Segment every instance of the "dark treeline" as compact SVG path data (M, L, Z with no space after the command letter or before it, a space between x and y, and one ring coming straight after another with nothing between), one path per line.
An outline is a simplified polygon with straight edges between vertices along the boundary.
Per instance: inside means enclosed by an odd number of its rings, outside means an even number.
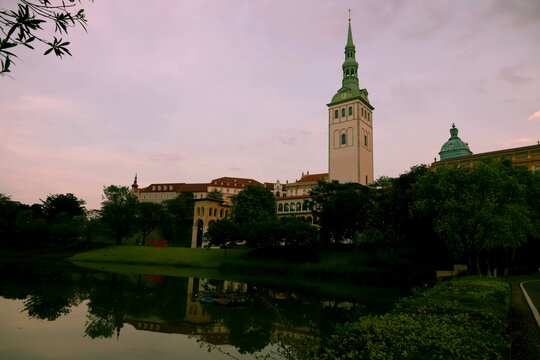
M319 227L314 227L297 218L277 218L271 191L258 187L250 187L234 197L230 219L224 219L211 223L205 236L206 244L224 246L245 241L247 246L263 249L264 254L285 254L303 261L324 249L342 249L371 255L371 265L397 266L408 264L430 273L436 269L450 268L454 263L467 264L471 273L494 275L507 272L512 263L522 271L536 270L540 264L532 255L540 252L540 175L521 167L514 167L508 162L488 162L475 165L474 169L446 168L431 172L425 165L412 167L410 171L395 178L382 177L368 187L353 183L322 182L313 190L310 205Z
M86 210L85 201L70 193L64 194L52 194L38 204L28 205L12 200L9 196L0 193L0 246L14 250L43 252L85 249L111 243L120 244L127 239L132 238L134 243L145 244L150 233L157 228L163 238L167 239L170 246L189 246L191 238L191 227L193 219L193 197L191 193L181 193L177 198L166 201L161 204L151 203L140 203L127 187L112 185L104 188L103 202L100 210Z

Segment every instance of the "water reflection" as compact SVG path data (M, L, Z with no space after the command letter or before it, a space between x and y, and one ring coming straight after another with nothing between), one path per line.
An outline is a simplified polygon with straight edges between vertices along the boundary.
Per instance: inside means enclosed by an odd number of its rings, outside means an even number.
M33 264L29 266L7 264L2 266L3 274L10 274L0 279L0 297L22 300L26 317L53 322L70 313L75 307L85 304L87 308L84 323L84 336L91 339L120 339L128 327L137 331L167 334L182 334L196 337L205 343L217 346L233 345L240 354L250 354L261 351L278 339L289 345L297 346L306 339L330 334L336 325L369 313L384 312L390 307L397 295L386 289L357 288L358 292L352 291L349 296L337 296L331 293L314 293L309 290L221 280L164 276L155 274L125 275L96 272L68 266L49 266ZM225 305L201 303L202 298L220 299Z

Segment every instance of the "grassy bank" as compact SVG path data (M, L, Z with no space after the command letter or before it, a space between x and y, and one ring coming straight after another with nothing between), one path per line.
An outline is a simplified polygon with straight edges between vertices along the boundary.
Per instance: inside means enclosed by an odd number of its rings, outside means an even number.
M249 252L249 250L241 248L227 250L226 252L220 249L211 249L211 250L199 248L194 249L186 248L162 247L164 248L136 246L112 246L104 248L76 254L68 260L80 263L109 263L139 265L154 265L184 267L215 269L219 268L225 260L240 257Z
M400 300L393 311L385 315L365 317L356 322L347 324L339 329L336 334L307 350L305 355L305 359L395 359L461 359L465 360L488 359L503 359L507 357L510 340L507 333L510 304L510 285L506 282L492 279L462 278L438 284L432 288L416 292L413 296Z
M350 251L328 251L314 252L307 256L303 253L286 252L269 256L244 248L236 248L225 251L221 249L161 248L133 246L112 246L77 254L69 260L89 267L100 268L104 263L111 264L126 264L140 266L186 267L204 269L213 269L227 275L234 275L234 278L246 280L255 277L262 280L261 277L277 278L300 277L333 280L353 281L368 284L399 282L410 283L412 275L408 268L401 271L399 266L391 267L384 263L376 265L370 264L364 256Z

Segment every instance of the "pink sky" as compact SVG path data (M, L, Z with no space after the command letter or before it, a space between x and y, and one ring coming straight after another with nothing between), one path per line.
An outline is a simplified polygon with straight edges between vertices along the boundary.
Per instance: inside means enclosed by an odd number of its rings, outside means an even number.
M154 182L207 182L221 176L251 177L259 181L294 181L303 172L327 172L327 104L341 85L341 74L347 31L347 9L352 8L352 27L359 65L360 86L367 88L373 107L375 177L400 175L414 165L432 162L449 136L449 129L453 122L474 153L535 144L540 140L540 4L537 0L447 1L119 1L97 0L93 3L82 1L88 18L88 33L76 28L69 35L73 57L42 56L44 49L17 52L20 57L10 76L0 78L0 192L29 205L52 194L70 192L87 201L89 208L99 208L103 185L130 185L136 172L142 187ZM0 8L14 8L16 2L0 0Z

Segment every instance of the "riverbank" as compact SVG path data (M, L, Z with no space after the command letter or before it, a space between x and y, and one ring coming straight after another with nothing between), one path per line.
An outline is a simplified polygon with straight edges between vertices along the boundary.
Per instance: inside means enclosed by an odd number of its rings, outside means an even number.
M384 262L374 264L368 261L365 255L345 250L312 252L306 256L307 251L295 253L291 252L280 254L262 254L249 248L217 249L187 248L163 248L132 246L113 246L77 254L69 258L70 261L83 266L99 268L101 263L109 266L116 264L142 266L152 266L186 268L207 273L211 270L218 271L222 274L233 275L237 278L248 279L254 276L258 278L266 276L273 278L278 277L300 277L333 280L352 281L366 284L387 283L407 283L418 282L420 275L411 270L406 264L395 264L391 266Z

